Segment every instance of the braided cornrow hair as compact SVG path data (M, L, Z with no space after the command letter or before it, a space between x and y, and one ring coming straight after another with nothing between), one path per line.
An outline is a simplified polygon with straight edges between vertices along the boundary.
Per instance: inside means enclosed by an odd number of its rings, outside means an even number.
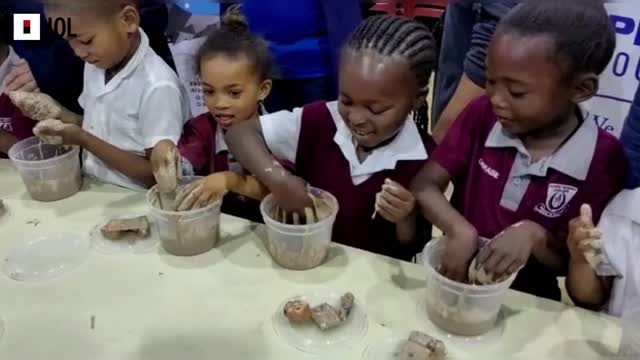
M426 131L428 124L428 106L426 100L430 78L436 61L436 49L434 39L429 29L419 22L398 16L378 15L369 18L362 22L353 32L345 45L345 49L358 52L363 51L372 51L382 56L397 57L404 59L408 62L424 98L424 102L414 111L414 120L421 131Z

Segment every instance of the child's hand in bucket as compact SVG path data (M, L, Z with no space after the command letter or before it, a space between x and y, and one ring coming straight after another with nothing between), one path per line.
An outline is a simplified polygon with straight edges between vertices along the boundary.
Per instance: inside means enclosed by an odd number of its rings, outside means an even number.
M177 183L182 171L181 164L181 157L175 144L169 140L162 140L155 145L150 156L152 171L158 185L158 191L161 193L169 193L176 190L178 183Z
M403 221L411 214L415 207L416 202L412 193L400 184L387 178L382 187L382 191L376 195L375 211L387 220L393 223L397 223Z
M458 282L465 282L467 279L469 264L477 249L478 238L476 230L472 227L466 228L459 226L456 233L446 234L445 250L442 256L441 265L439 271L443 276Z
M41 138L48 143L60 145L82 145L82 139L84 132L84 130L76 125L70 124L66 124L59 120L52 119L48 119L37 124L33 131L35 135Z
M44 121L48 119L61 119L63 114L63 110L62 106L47 94L37 92L15 91L7 93L15 106L19 108L24 115L36 121Z
M198 180L181 189L176 196L175 203L178 211L188 211L203 208L219 200L228 191L226 174L224 172L212 174L203 179Z
M308 184L302 178L288 174L280 180L278 184L270 189L277 203L282 210L289 212L297 212L300 214L304 214L306 208L313 207L313 202L309 194Z
M583 262L587 262L593 267L597 266L598 260L601 250L601 233L595 226L592 219L592 211L589 205L582 204L580 216L571 220L569 224L569 234L567 240L567 244L573 261Z

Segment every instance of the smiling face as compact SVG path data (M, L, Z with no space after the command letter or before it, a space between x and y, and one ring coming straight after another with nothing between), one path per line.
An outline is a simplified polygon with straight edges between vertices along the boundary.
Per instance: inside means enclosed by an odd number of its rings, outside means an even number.
M110 15L100 15L88 10L69 13L61 9L48 11L46 16L55 17L70 18L71 32L77 36L71 37L66 34L66 39L76 55L86 62L99 68L107 70L115 68L122 64L135 50L134 42L139 26L139 20L137 10L131 6L126 6L116 14Z
M558 63L553 39L546 35L522 36L514 32L496 33L489 47L487 59L487 81L486 88L499 122L512 134L520 135L552 129L557 126L562 126L562 118L572 114L574 108L575 88Z
M268 95L271 88L271 80L261 80L254 68L254 64L245 56L241 55L233 57L222 55L203 57L200 67L204 98L208 109L220 126L227 129L233 124L250 119L258 115L258 103Z
M339 113L358 144L363 147L372 148L391 138L401 129L409 114L416 107L420 99L417 82L413 76L408 63L401 59L382 56L370 51L347 51L343 52L341 61L339 82L340 86L339 107Z

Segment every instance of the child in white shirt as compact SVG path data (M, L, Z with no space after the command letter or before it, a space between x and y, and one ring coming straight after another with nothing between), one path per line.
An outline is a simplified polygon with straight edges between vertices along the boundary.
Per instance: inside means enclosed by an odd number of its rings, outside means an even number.
M40 122L34 131L37 135L50 138L57 137L65 144L83 147L83 168L85 173L100 180L137 190L148 188L155 183L149 159L150 154L155 144L164 138L175 142L179 139L182 127L189 117L188 98L175 73L150 47L148 38L139 25L139 16L134 0L117 0L109 1L93 0L80 2L68 0L45 1L47 16L70 18L71 31L75 36L66 38L76 54L85 61L83 92L78 100L84 110L84 117L74 114L65 109L53 114L53 119Z

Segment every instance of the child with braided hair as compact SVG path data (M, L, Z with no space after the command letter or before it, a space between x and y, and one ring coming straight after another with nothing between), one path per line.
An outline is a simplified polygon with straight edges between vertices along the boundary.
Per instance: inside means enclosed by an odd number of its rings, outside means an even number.
M328 191L336 197L340 207L333 229L333 241L401 259L410 259L425 243L416 241L417 226L414 209L415 199L406 187L426 160L433 144L432 140L423 136L416 122L422 122L429 79L435 62L435 49L432 34L420 23L404 18L384 15L372 17L363 22L351 35L343 49L339 71L339 101L314 103L289 111L281 111L236 124L227 131L225 138L230 149L241 164L253 174L271 191L281 208L290 211L300 211L311 204L307 191L308 185ZM295 164L295 176L286 171L270 171L275 158L285 159Z

